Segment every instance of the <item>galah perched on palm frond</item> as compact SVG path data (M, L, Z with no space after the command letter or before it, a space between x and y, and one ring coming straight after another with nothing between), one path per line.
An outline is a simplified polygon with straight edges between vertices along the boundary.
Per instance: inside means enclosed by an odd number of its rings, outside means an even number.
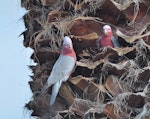
M57 95L62 83L63 82L67 81L67 80L69 77L75 65L76 61L76 54L73 48L73 45L71 39L69 37L65 36L63 42L62 50L60 55L56 62L55 63L52 70L50 75L48 79L46 84L41 91L42 96L43 95L49 87L53 85L52 90L51 98L50 101L50 105L53 105L55 101Z
M99 39L99 46L100 48L108 46L113 47L120 47L120 45L117 39L113 36L111 27L108 25L104 25L103 28L104 35Z

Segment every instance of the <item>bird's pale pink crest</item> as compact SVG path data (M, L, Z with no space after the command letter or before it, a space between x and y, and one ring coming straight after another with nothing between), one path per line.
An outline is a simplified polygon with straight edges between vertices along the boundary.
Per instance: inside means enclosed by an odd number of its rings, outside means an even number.
M70 48L74 47L72 45L72 40L67 36L65 36L63 42L63 46L69 46Z
M104 33L106 34L110 33L111 35L112 31L112 30L110 26L108 25L104 25L103 28Z

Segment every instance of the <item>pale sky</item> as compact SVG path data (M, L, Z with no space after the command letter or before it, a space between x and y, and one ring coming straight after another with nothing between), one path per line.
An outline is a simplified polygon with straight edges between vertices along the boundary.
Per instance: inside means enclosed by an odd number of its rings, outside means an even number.
M27 103L31 98L31 92L27 82L31 80L29 76L31 72L27 66L32 64L32 63L31 59L30 61L31 49L28 48L28 49L23 46L23 37L19 37L19 33L20 35L25 29L22 18L26 11L22 8L20 6L20 1L22 0L0 0L0 67L1 65L0 72L0 95L1 93L0 100L0 119L31 119L29 116L29 111L25 110L24 107L25 103Z

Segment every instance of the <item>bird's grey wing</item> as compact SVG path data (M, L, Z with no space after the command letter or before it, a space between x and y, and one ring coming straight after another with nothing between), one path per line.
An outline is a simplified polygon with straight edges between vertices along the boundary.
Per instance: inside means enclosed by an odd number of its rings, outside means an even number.
M100 47L100 40L103 38L100 36L96 43L97 44L97 48L100 49L101 45Z
M75 64L74 58L69 56L60 55L60 56L54 65L54 66L49 77L47 82L49 86L50 86L54 84L60 80L65 81L67 80L71 72L72 71Z
M42 89L40 94L41 96L45 94L47 89L52 85L56 83L61 80L62 81L66 81L68 78L71 72L72 71L75 64L75 62L73 58L68 56L63 56L61 54L55 63L52 70L50 75L47 81L47 82Z
M111 40L112 40L114 47L120 47L120 45L118 41L118 39L113 36L112 36Z

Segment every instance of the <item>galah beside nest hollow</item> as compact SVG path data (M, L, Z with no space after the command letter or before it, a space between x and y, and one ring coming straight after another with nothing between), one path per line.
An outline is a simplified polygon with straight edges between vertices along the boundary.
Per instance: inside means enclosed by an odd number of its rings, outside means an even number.
M42 96L43 95L49 87L53 85L52 90L52 92L50 100L50 105L53 105L55 102L55 98L56 100L57 95L62 83L66 81L67 81L67 80L72 72L73 69L75 65L76 61L76 54L73 48L73 45L71 39L69 37L65 36L64 39L61 53L59 57L55 63L52 70L50 75L48 79L46 84L41 91Z
M117 39L113 36L111 27L109 25L105 25L104 27L103 25L103 29L104 35L100 38L99 42L100 48L108 46L113 47L120 47L120 45Z

